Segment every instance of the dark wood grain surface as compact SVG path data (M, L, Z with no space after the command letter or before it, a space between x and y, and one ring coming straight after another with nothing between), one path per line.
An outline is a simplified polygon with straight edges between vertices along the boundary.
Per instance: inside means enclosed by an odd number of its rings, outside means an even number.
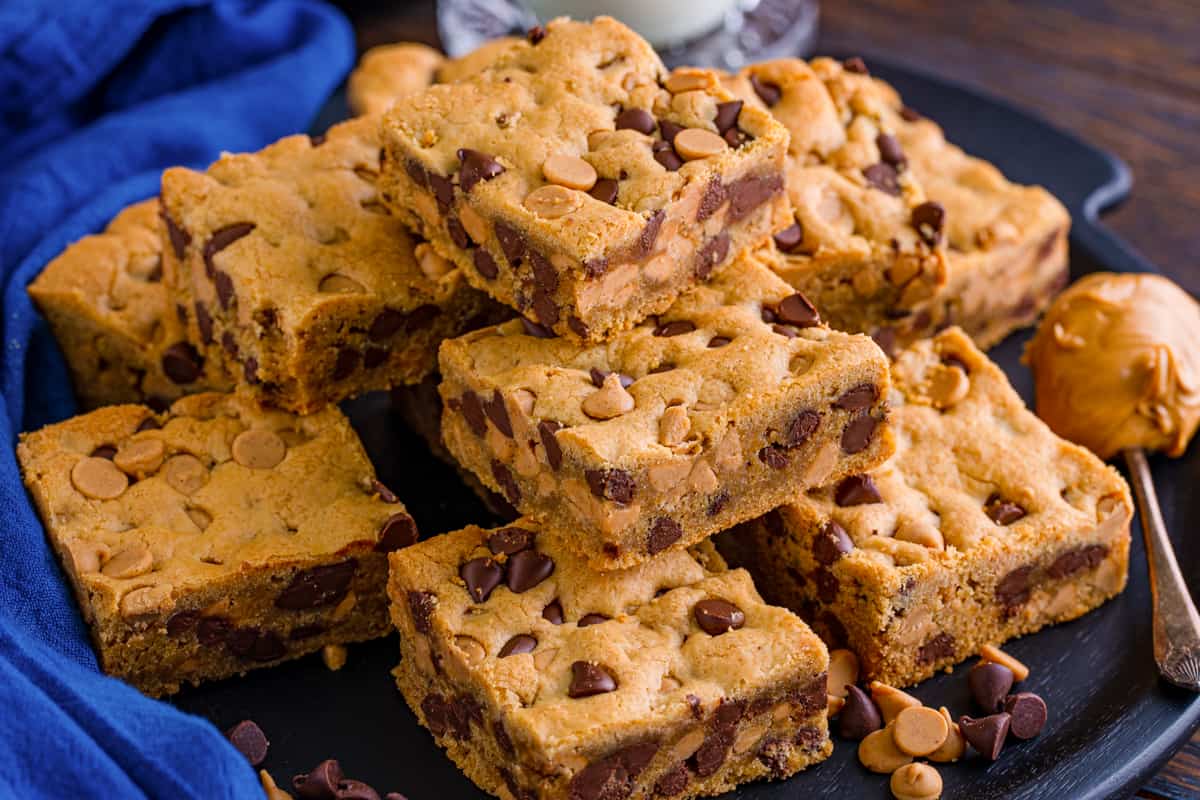
M1130 199L1105 217L1105 222L1193 294L1200 294L1200 68L1200 4L1195 0L1144 0L1140 2L1045 0L975 0L969 3L927 0L854 0L823 3L819 51L876 55L898 64L942 75L1030 109L1125 159L1136 180ZM408 40L437 44L433 0L379 2L340 0L355 25L360 49L391 41ZM1200 797L1200 738L1200 733L1139 793L1139 797L1166 800Z

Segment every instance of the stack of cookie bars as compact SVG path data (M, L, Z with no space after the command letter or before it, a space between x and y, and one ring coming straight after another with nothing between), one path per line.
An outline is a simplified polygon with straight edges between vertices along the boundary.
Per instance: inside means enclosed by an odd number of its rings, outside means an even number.
M28 485L89 624L104 668L155 695L369 637L400 630L399 687L418 718L471 780L498 797L588 800L713 795L762 777L783 778L828 756L826 646L795 610L829 642L856 650L866 676L906 686L1006 638L1082 614L1124 588L1131 503L1122 479L1090 454L1057 438L1027 410L982 348L1033 320L1066 278L1067 213L1042 189L1012 185L991 166L961 153L856 60L764 62L732 75L697 69L666 70L650 46L615 20L557 21L453 62L413 45L370 52L349 86L359 116L317 137L291 136L254 154L226 155L207 170L168 169L160 198L126 209L105 232L74 244L29 287L60 340L83 405L101 409L22 437L18 450ZM398 496L380 483L337 402L364 392L418 384L438 379L441 443L463 470L521 514L504 528L469 528L420 540Z

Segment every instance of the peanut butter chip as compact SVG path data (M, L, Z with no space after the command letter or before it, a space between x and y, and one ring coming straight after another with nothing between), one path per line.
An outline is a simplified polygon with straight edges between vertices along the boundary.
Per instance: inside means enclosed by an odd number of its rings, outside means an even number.
M595 169L591 164L579 157L559 154L550 157L543 164L543 173L546 179L552 183L571 189L582 191L589 191L595 184L598 177Z
M320 282L318 288L320 292L327 293L362 293L366 291L364 285L353 279L338 273L332 273L323 277Z
M527 195L524 201L525 207L536 215L546 219L557 219L574 211L581 203L582 195L564 187L552 184L538 188Z
M947 708L943 706L939 708L939 712L947 722L948 731L946 739L940 747L928 755L929 760L940 763L944 763L956 761L964 755L966 745L965 740L957 723L953 721Z
M847 693L846 686L856 684L859 676L859 662L855 653L846 649L836 649L829 652L828 685L828 694L833 697L845 698Z
M889 774L903 766L912 762L912 757L898 749L895 744L893 734L893 729L890 725L884 728L874 731L866 736L860 743L858 749L858 757L862 765L874 773Z
M665 81L665 88L673 94L707 89L712 82L711 73L703 70L684 68L672 73Z
M264 790L267 800L292 800L291 794L279 788L270 774L265 770L260 770L259 775L260 781Z
M447 259L441 256L427 243L423 242L414 248L414 253L419 267L424 275L431 280L435 280L450 272L454 265Z
M202 488L208 482L208 471L200 460L191 454L179 454L168 459L165 465L165 481L174 489L185 495L190 495Z
M675 151L683 158L689 161L718 155L726 150L728 146L724 139L715 133L702 128L688 128L677 134L674 140Z
M134 476L143 476L154 473L161 467L165 456L165 447L161 439L142 439L132 442L118 450L113 458L113 462L121 471Z
M118 552L105 562L100 571L104 575L112 578L125 579L139 576L150 571L153 564L152 554L145 544L137 543Z
M120 496L128 486L128 477L109 460L97 457L86 457L76 463L71 472L72 483L79 492L88 497L104 500L114 499Z
M1007 667L1013 672L1014 680L1018 682L1024 681L1029 677L1030 671L1027 666L1009 654L990 644L986 644L979 650L982 660Z
M635 400L621 384L619 374L614 372L605 377L602 387L586 397L582 403L582 411L591 418L603 420L611 419L632 411L635 406Z
M691 425L690 419L683 406L669 406L664 412L659 425L659 440L661 444L670 447L681 444L686 438L690 431Z
M235 461L242 466L252 469L271 469L278 465L283 459L286 453L286 446L280 437L270 431L261 429L245 430L235 438L232 445L232 454Z
M946 740L949 728L947 722L940 713L931 708L922 706L903 709L897 716L893 728L893 736L898 749L912 756L925 756L937 750Z
M871 697L879 708L885 724L891 724L904 709L918 707L922 705L918 699L900 690L877 681L872 681L869 685Z
M936 800L941 796L943 787L942 779L936 769L926 764L918 763L913 763L902 766L893 773L890 780L890 788L896 800Z
M467 664L472 665L477 665L481 663L486 656L486 652L482 644L475 639L471 637L463 635L455 636L454 642L456 646L462 653Z
M202 531L208 528L212 521L212 517L208 512L203 509L197 508L189 508L185 512L197 527Z
M142 587L129 592L122 597L119 604L120 613L127 617L136 617L154 614L162 610L162 606L170 594L170 587L160 585Z
M935 408L942 409L951 408L967 396L969 389L969 377L958 367L939 365L932 366L927 376L929 383L929 395L931 403Z
M345 665L347 658L347 649L344 645L338 644L327 644L322 649L322 659L326 667L331 671L338 671Z

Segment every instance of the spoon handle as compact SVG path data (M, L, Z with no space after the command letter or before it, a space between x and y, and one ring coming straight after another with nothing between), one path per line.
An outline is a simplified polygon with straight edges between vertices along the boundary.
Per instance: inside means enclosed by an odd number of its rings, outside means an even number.
M1173 685L1200 692L1200 618L1178 565L1163 521L1146 456L1142 448L1131 448L1123 451L1136 494L1146 548L1153 602L1153 643L1155 660L1161 675Z

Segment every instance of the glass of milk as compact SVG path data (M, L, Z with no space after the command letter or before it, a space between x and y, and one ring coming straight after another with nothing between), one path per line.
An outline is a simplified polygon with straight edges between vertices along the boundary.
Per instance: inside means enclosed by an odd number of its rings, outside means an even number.
M735 21L739 10L739 0L525 0L527 6L543 21L563 15L577 19L588 19L604 14L617 18L636 31L656 47L677 46L720 28L726 23L728 17Z

